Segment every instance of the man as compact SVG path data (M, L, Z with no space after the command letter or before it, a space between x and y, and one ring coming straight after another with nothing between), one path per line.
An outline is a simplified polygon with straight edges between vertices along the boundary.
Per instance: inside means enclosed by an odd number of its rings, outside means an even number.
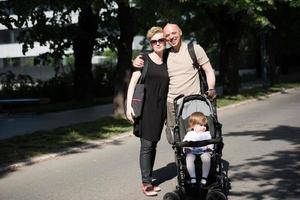
M166 133L168 142L172 144L174 140L173 136L172 131L175 125L175 114L173 102L174 98L183 93L185 96L195 94L200 94L200 82L198 72L198 70L194 68L192 60L189 54L187 44L182 41L182 32L177 24L167 24L163 30L167 41L171 47L167 58L167 62L169 79L169 88L167 102L167 124ZM203 69L206 75L208 86L208 90L205 94L210 98L216 98L215 85L215 76L214 71L205 52L202 47L198 45L194 45L195 52L198 62ZM143 67L143 61L140 55L133 62L133 67Z

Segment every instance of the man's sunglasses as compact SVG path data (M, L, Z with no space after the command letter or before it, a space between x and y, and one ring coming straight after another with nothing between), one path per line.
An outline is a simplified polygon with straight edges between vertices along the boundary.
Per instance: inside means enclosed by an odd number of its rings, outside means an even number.
M151 45L161 44L162 43L166 41L165 38L161 38L157 40L150 40Z

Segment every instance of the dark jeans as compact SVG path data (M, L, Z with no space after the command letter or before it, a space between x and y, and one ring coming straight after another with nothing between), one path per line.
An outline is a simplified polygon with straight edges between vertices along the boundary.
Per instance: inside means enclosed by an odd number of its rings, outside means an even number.
M152 182L152 176L154 163L156 154L156 150L157 142L154 142L146 140L142 138L139 140L141 141L140 154L140 167L142 178L142 182L151 184Z

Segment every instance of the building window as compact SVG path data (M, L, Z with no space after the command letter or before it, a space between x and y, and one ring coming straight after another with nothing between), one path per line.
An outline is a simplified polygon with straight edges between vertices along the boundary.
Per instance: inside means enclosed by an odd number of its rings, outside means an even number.
M11 43L10 30L0 30L0 44L4 44Z

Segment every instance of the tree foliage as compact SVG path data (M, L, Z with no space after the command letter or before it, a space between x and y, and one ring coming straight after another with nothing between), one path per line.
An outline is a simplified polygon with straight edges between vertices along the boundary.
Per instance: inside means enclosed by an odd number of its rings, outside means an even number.
M76 88L80 88L79 95L87 91L92 87L90 83L91 77L91 57L95 49L100 50L108 47L118 52L118 61L114 84L115 95L114 100L115 115L120 115L123 110L123 103L130 75L132 51L131 46L134 35L138 34L145 35L147 30L152 26L164 26L167 22L176 23L182 28L185 39L194 39L207 50L214 53L219 67L221 80L225 93L237 93L239 88L239 63L240 53L247 43L253 43L252 51L259 74L264 71L259 67L266 67L270 81L275 80L278 65L286 65L286 61L299 55L297 48L299 39L299 14L300 0L294 0L199 0L195 1L189 0L170 0L166 1L156 0L149 1L145 0L80 0L76 1L72 0L51 1L45 0L23 1L11 0L0 3L0 22L10 29L21 28L20 40L23 44L24 53L34 46L36 41L43 46L49 46L51 51L43 57L52 56L58 60L67 55L66 50L73 49L75 57L75 68L74 79ZM78 21L74 22L72 15L78 15ZM284 49L290 49L289 53ZM15 15L11 17L12 11Z
M118 32L115 17L116 10L113 6L113 1L93 0L83 0L73 1L69 0L57 1L40 0L32 1L24 1L12 0L1 3L0 23L4 24L7 28L12 29L17 28L21 29L19 40L23 45L23 53L25 54L29 48L34 48L36 41L42 46L48 46L51 51L39 56L40 60L46 61L51 57L58 61L64 57L69 55L74 50L75 62L74 82L75 94L79 97L90 95L92 86L91 63L91 59L94 49L103 49L107 47L115 48Z

